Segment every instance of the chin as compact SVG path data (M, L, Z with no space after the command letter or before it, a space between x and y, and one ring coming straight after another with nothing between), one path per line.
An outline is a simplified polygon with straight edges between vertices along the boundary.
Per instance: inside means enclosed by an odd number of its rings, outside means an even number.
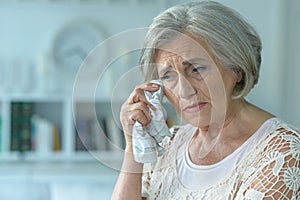
M202 127L207 127L209 125L210 121L210 119L211 119L209 115L205 116L206 117L202 116L194 116L188 115L190 116L183 116L184 121L189 124L193 125L193 126L201 128Z

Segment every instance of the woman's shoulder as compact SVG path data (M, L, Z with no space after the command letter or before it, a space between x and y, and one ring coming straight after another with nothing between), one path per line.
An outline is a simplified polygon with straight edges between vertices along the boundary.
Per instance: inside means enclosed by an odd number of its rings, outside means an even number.
M288 141L300 140L300 134L299 129L281 119L277 118L275 119L276 123L277 123L275 127L266 137L267 141L270 141L278 139L281 141L283 140Z
M278 118L276 118L272 120L274 120L276 124L272 130L270 130L270 132L265 135L258 144L255 150L256 153L252 154L253 155L258 159L261 157L256 154L258 154L262 156L270 156L272 153L272 156L276 155L281 157L282 156L286 156L292 154L300 154L300 134L299 130L292 125L291 125L287 123L283 120Z
M271 138L269 142L269 145L273 146L275 149L276 144L279 144L279 147L282 147L278 150L280 151L284 151L293 152L296 150L300 155L300 133L298 129L292 125L287 123L282 120L280 124L279 122L277 129L274 132L270 134Z
M291 199L299 196L299 183L297 178L300 172L300 135L298 129L280 119L274 119L276 122L276 126L260 141L256 147L236 169L236 178L239 178L240 182L237 195L238 199L250 196L265 197L274 193L270 191L278 191L276 199ZM275 180L276 184L271 184L270 180Z

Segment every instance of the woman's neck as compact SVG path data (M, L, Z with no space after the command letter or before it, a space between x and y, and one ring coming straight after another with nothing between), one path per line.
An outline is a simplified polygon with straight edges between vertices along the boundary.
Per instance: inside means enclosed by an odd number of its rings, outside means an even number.
M268 119L275 116L257 107L243 99L241 100L235 100L229 108L223 121L212 123L208 126L204 128L199 128L198 134L204 136L208 139L210 138L214 139L217 137L229 137L231 138L240 137L245 134L247 135L252 134Z
M243 100L243 101L237 103L228 115L227 115L222 128L210 127L207 129L198 129L189 145L190 152L198 152L197 154L192 156L198 164L200 163L204 164L213 163L222 159L231 153L245 142L248 138L252 136L264 122L274 116L267 112Z

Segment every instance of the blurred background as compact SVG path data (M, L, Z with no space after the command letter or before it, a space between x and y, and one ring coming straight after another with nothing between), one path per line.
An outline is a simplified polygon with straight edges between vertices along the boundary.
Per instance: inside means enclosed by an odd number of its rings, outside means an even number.
M139 32L129 32L134 29L148 26L157 14L167 8L178 3L189 2L182 0L0 0L0 186L0 199L7 200L69 200L82 200L109 199L119 171L124 143L119 121L119 108L136 84L143 80L137 69L139 51L135 43L141 40ZM263 59L259 82L248 96L248 100L274 114L297 127L300 127L300 108L298 104L300 100L300 68L299 63L300 49L300 0L254 0L250 1L230 0L217 0L241 13L257 30L262 37L263 47ZM82 73L86 76L76 78L80 65L90 62L92 67ZM86 59L89 54L100 43L100 47L90 59ZM171 125L175 120L171 114L168 119ZM117 43L109 43L109 38L114 38Z

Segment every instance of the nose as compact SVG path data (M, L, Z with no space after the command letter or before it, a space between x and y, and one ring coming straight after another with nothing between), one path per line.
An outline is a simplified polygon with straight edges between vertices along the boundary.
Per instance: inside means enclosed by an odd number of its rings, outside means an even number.
M196 92L195 90L188 79L188 78L184 77L186 76L181 75L179 76L178 85L178 91L179 89L178 93L180 98L188 98L195 94Z

